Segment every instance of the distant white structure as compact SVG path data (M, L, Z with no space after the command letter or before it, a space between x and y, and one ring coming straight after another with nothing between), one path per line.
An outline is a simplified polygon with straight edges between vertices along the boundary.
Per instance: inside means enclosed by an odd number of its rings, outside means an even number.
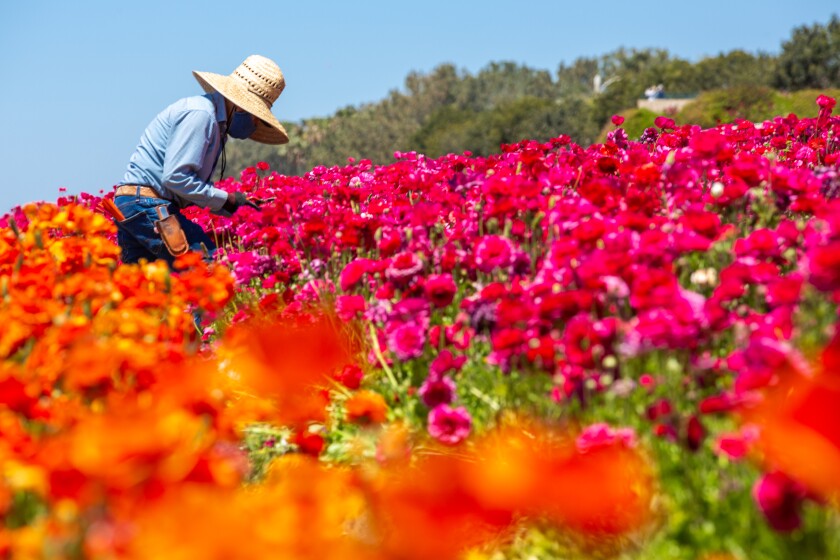
M663 83L656 85L652 85L644 90L644 99L637 100L637 108L643 108L660 114L670 112L676 112L680 110L687 104L694 100L691 98L666 98Z
M596 74L593 79L593 90L595 94L600 94L606 91L607 87L616 81L620 80L620 77L614 76L604 81L603 80L600 74Z

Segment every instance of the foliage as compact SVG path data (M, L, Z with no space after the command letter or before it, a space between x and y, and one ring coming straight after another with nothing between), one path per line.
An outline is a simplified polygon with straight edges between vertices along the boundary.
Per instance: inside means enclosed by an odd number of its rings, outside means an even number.
M683 108L675 117L678 123L694 123L704 127L712 127L718 124L732 122L736 119L744 119L756 121L770 120L774 115L794 114L800 117L816 117L819 108L812 101L821 93L831 96L836 96L840 93L839 89L822 91L814 90L806 90L789 93L776 92L767 88L757 88L744 86L730 89L710 91L700 94L696 100Z
M503 103L491 110L478 112L457 109L449 105L437 111L417 133L413 143L419 151L434 156L457 151L468 151L477 155L488 155L496 151L501 144L511 144L527 138L545 141L559 134L566 134L583 142L591 142L593 138L593 124L587 120L589 106L581 97L554 100L532 97L524 97Z
M716 90L704 93L693 103L683 108L678 117L681 122L688 122L695 123L703 127L712 127L718 124L732 122L737 118L758 121L773 115L774 92L770 88L762 87L742 86L724 90Z
M834 15L826 25L816 23L811 26L804 25L794 29L789 40L782 43L782 51L778 58L773 84L778 88L792 90L811 88L822 89L840 87L840 17Z

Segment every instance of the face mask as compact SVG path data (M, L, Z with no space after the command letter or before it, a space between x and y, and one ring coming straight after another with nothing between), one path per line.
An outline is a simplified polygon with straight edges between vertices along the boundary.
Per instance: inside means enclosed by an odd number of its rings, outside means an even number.
M245 139L251 136L256 129L255 119L251 114L243 111L239 112L234 112L228 129L228 134L232 137L238 139Z

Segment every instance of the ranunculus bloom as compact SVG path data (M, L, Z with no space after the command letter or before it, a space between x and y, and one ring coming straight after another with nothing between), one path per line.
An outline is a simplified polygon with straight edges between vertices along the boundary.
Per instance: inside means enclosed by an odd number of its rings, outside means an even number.
M346 415L347 421L358 424L376 424L384 422L386 419L388 407L383 397L378 393L364 390L354 393L345 403Z
M428 430L430 435L442 443L449 445L456 445L468 437L471 429L471 417L465 407L461 407L453 408L445 404L441 404L430 411L428 418Z
M338 372L333 376L336 380L349 389L355 390L359 388L364 375L362 370L358 365L352 364L346 365Z
M801 506L806 493L805 488L781 472L772 472L765 475L757 481L753 489L753 496L762 513L774 530L782 532L789 532L798 528L801 524Z
M625 119L623 116L618 115L614 115L611 117L611 121L615 126L619 126L624 123Z
M477 268L481 271L487 273L499 268L504 268L509 267L512 261L513 251L511 243L508 239L495 235L487 235L478 239L475 248L475 263Z
M581 453L586 453L600 448L614 445L618 443L627 447L634 447L636 443L636 439L635 433L632 428L613 428L605 423L596 423L586 427L577 438L576 443L577 450Z
M414 252L403 252L394 256L385 272L386 277L397 287L403 287L422 271L423 267L423 262Z
M833 109L836 104L836 100L833 98L822 94L817 97L816 102L821 109Z
M432 362L429 369L431 376L441 376L447 373L460 371L466 361L467 357L465 355L453 356L452 352L448 350L443 350Z
M341 290L346 292L353 288L361 279L362 277L368 270L370 263L370 259L355 259L346 265L340 274L339 283Z
M389 332L387 341L389 350L395 354L398 359L403 361L413 359L422 355L426 341L426 334L422 326L414 322L407 322L398 326Z
M424 287L425 295L433 305L438 308L442 308L447 306L452 302L457 291L457 287L451 275L447 273L448 274L431 275L427 277Z
M355 318L361 317L364 313L366 309L366 301L361 295L341 295L336 298L336 313L342 321L348 321Z
M659 116L655 118L654 125L661 129L674 129L676 125L674 120L670 118L662 116Z
M451 404L455 396L456 386L453 380L447 376L442 376L430 375L421 386L418 392L425 405L431 409L443 404Z

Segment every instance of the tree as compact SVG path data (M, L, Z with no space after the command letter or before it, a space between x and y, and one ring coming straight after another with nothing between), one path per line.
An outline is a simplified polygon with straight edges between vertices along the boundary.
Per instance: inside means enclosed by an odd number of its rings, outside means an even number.
M835 14L827 25L815 24L811 26L803 26L795 28L790 39L783 44L773 82L777 88L793 90L809 88L820 88L840 87L840 18Z
M695 91L731 88L741 86L770 86L772 82L776 64L776 58L765 53L753 55L742 50L734 50L727 53L722 53L717 56L704 58L696 64L697 85Z

